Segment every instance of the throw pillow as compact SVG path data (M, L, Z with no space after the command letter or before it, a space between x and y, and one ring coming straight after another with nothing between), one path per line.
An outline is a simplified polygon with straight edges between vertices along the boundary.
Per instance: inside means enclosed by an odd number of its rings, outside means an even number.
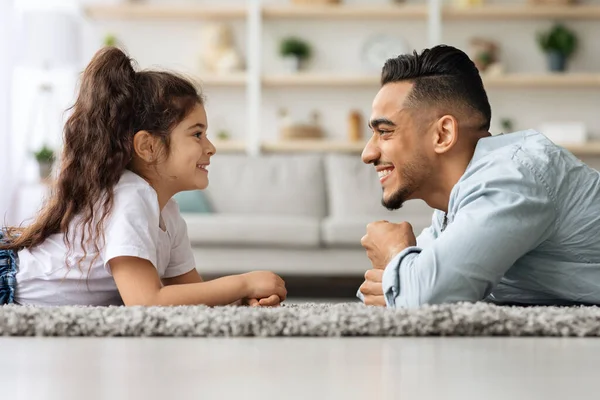
M175 199L179 206L181 212L186 213L208 213L212 212L210 204L206 196L202 191L198 190L191 191L186 191L177 193L173 198Z

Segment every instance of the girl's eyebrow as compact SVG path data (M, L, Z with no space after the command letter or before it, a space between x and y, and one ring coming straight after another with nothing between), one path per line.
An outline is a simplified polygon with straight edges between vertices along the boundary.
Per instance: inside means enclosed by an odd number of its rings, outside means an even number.
M205 129L206 127L206 125L201 123L196 123L198 124L195 124L189 127L188 130L199 128L201 129Z

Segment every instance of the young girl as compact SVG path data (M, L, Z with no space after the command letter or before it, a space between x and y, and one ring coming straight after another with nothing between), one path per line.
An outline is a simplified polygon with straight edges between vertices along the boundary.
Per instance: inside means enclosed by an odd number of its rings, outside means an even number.
M204 304L211 305L243 304L273 306L286 298L285 284L279 276L267 271L252 272L204 282L196 270L186 225L172 196L180 191L204 189L208 186L208 165L216 150L206 136L207 120L202 97L190 82L167 72L149 71L135 72L129 59L119 48L107 47L98 52L84 71L79 94L65 128L61 170L49 201L32 225L21 231L7 229L0 236L0 304L13 303L35 305L138 305L155 306Z

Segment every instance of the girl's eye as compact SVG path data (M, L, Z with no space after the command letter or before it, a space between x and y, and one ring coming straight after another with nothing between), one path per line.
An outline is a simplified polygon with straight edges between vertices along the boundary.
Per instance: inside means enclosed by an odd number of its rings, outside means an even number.
M202 132L199 132L193 135L197 138L200 139L203 134Z

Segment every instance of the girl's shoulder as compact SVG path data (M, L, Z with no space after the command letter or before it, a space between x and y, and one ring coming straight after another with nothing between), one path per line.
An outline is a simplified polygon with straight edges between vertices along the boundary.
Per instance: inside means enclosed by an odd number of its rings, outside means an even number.
M124 213L133 216L143 214L157 218L160 212L157 195L155 191L148 182L138 175L133 172L127 170L123 175L113 190L114 199L113 208L113 213L119 214Z

